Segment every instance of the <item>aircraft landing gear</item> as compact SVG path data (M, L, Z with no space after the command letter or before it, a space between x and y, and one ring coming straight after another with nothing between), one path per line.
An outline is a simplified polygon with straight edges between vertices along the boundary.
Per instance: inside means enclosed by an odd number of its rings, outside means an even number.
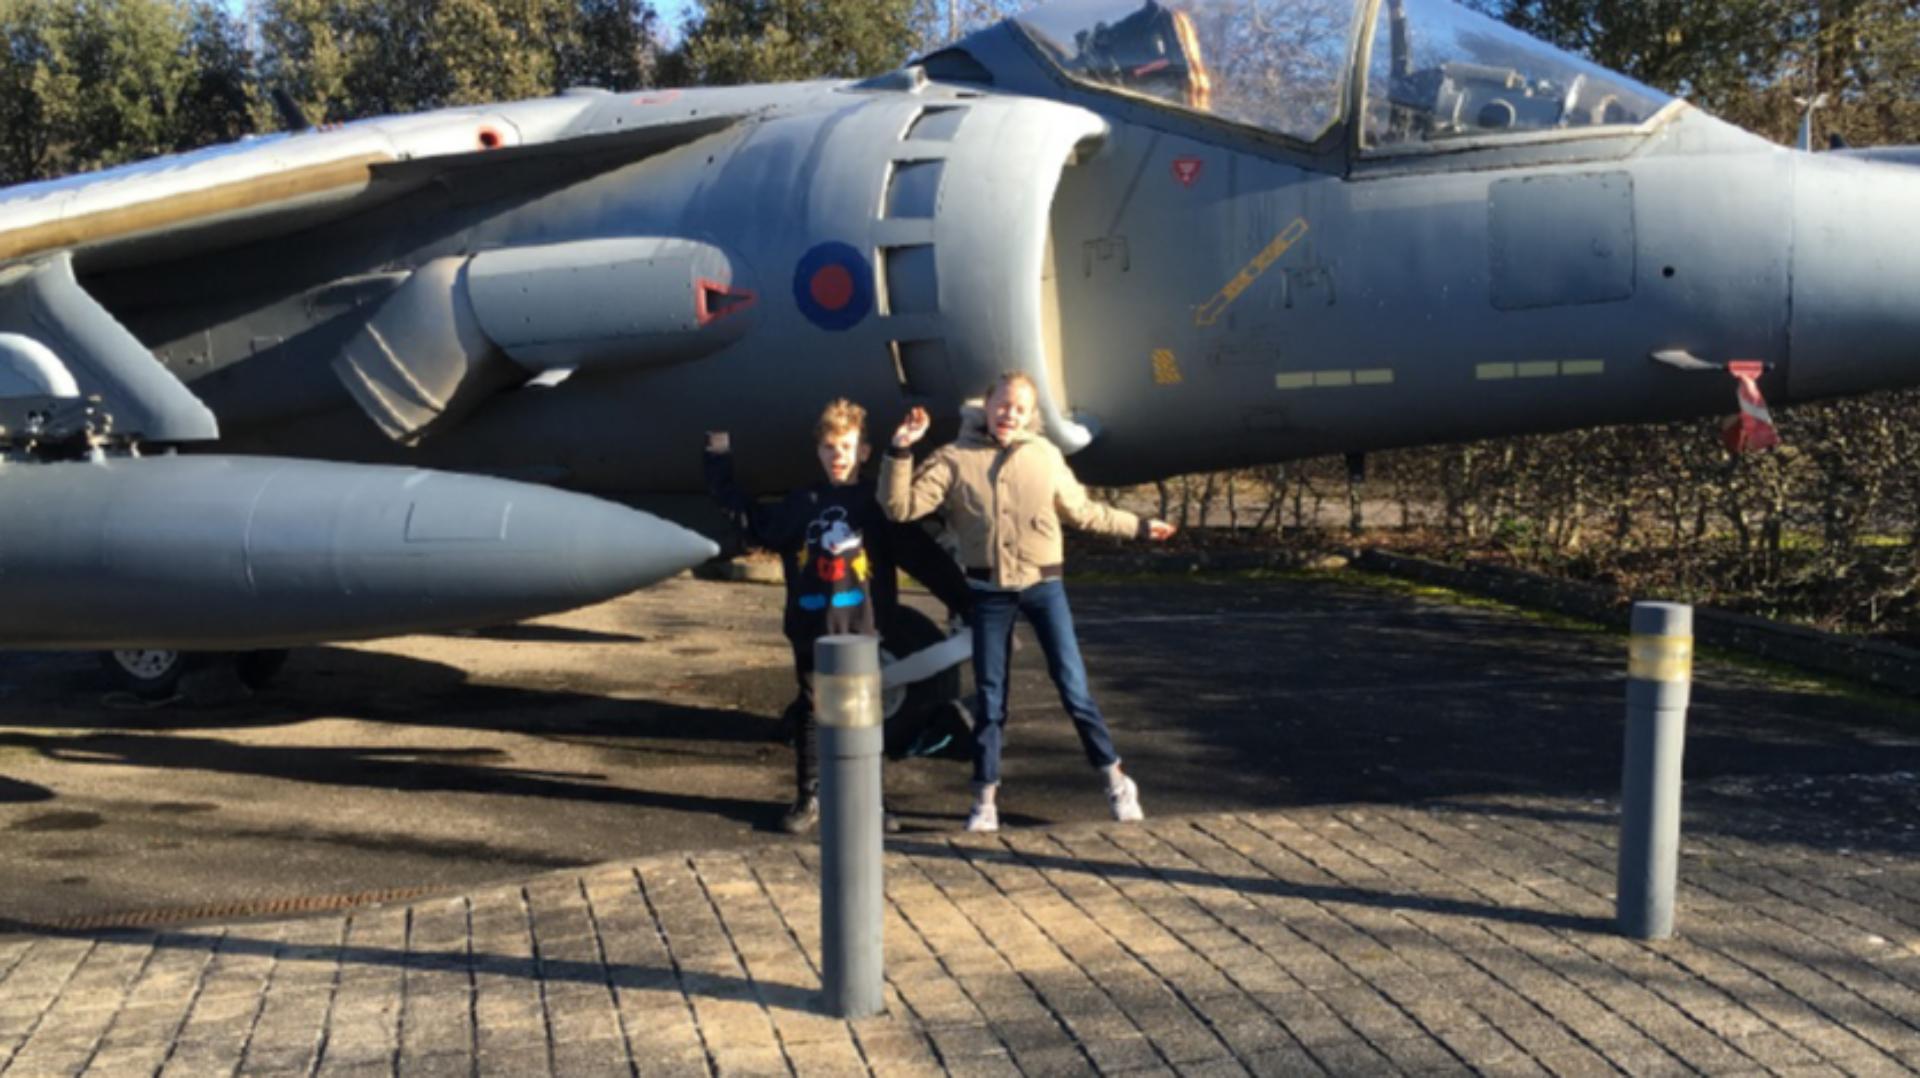
M182 678L221 663L229 663L240 684L256 692L269 684L285 665L290 654L289 649L267 649L239 652L186 652L164 649L122 649L99 653L101 665L118 688L147 700L167 700L180 693Z
M930 742L953 735L936 755L958 754L969 747L960 740L971 735L964 727L948 722L954 729L936 728L937 723L954 719L953 704L960 699L962 688L961 668L970 654L970 647L929 665L925 660L914 664L928 669L916 669L903 681L888 676L883 683L882 708L885 725L885 753L895 760L927 751ZM949 639L947 633L929 617L909 607L900 606L884 628L880 657L884 669L903 659L929 654Z
M103 669L119 687L143 699L167 699L175 694L186 664L186 655L178 651L159 649L122 649L103 652L99 656Z
M240 652L234 654L237 672L241 682L252 690L258 691L267 687L286 665L291 653L287 647Z

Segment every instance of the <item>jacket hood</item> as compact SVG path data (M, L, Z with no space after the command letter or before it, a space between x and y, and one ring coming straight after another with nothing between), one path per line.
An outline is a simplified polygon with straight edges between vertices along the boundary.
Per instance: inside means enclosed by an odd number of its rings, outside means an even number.
M962 444L977 445L988 445L997 444L989 428L984 398L973 398L963 402L960 412L961 423L957 441ZM1018 442L1041 437L1040 418L1036 408L1025 427L1015 433L1013 441Z

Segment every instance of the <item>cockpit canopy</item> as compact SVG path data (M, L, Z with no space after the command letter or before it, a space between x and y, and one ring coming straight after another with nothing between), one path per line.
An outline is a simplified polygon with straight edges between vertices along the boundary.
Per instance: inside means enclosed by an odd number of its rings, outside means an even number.
M1379 153L1440 146L1473 137L1562 132L1640 125L1669 104L1670 97L1556 49L1446 0L1058 0L1019 17L1017 22L1068 77L1093 87L1145 98L1307 143L1319 141L1342 117L1367 14L1377 6L1360 100L1364 101L1361 146Z

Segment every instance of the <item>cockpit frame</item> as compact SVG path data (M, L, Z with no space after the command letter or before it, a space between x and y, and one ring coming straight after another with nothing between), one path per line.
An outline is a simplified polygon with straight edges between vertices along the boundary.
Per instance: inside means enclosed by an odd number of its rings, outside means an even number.
M1691 106L1682 98L1673 98L1646 119L1634 124L1611 124L1461 136L1435 141L1416 141L1390 146L1369 145L1366 124L1357 120L1365 116L1370 86L1371 64L1382 7L1393 0L1364 0L1365 12L1357 50L1349 70L1349 91L1343 112L1355 174L1368 173L1377 169L1397 173L1410 170L1421 161L1444 159L1451 168L1461 155L1480 154L1512 159L1497 162L1517 166L1542 163L1543 150L1573 143L1620 144L1616 153L1578 155L1584 159L1621 157Z
M1316 137L1309 139L1174 103L1148 93L1131 91L1125 87L1076 77L1032 28L1017 17L1004 24L1026 52L1032 56L1051 81L1110 110L1115 103L1140 112L1142 118L1151 117L1172 121L1175 128L1196 127L1207 130L1212 141L1242 142L1308 159L1302 163L1318 171L1344 173L1347 154L1347 119L1352 75L1362 34L1357 32L1348 35L1335 110ZM1375 0L1360 0L1370 6Z
M1463 158L1484 159L1485 167L1519 166L1554 161L1622 158L1690 106L1682 99L1671 99L1640 122L1465 134L1386 145L1370 145L1365 121L1373 55L1383 6L1392 0L1357 0L1355 21L1347 40L1342 88L1335 110L1316 137L1309 139L1110 83L1078 77L1034 28L1018 19L1011 20L1014 35L1054 81L1099 100L1120 103L1183 126L1198 126L1223 137L1310 158L1314 169L1356 176L1419 171L1424 167L1459 168ZM1202 78L1211 78L1204 56L1198 66Z

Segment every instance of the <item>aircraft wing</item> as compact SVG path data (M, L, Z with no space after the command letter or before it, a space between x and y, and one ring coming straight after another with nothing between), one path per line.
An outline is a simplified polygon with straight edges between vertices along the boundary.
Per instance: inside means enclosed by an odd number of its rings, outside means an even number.
M378 119L292 134L269 135L97 172L0 190L0 335L25 335L53 348L84 394L102 399L118 430L163 442L209 441L219 436L213 414L82 286L78 272L142 263L284 236L353 215L430 184L485 183L493 192L569 182L706 137L738 122L745 113L696 115L690 110L660 109L654 122L635 122L628 114L610 131L586 115L605 95L581 95Z
M571 97L392 118L266 138L0 191L0 460L0 571L9 599L0 612L0 646L217 648L275 646L498 622L598 601L659 579L716 553L712 542L662 520L590 497L492 478L359 464L208 455L142 457L128 451L128 437L152 443L208 443L221 436L215 414L88 290L78 269L132 265L185 252L216 251L325 224L434 183L509 191L576 180L723 130L741 117L662 110L658 123L623 121L609 131L585 115L600 97Z
M599 100L598 94L384 118L289 134L270 135L96 172L0 190L0 266L68 250L87 267L138 263L187 251L217 249L298 231L354 214L428 184L483 167L491 171L570 169L583 177L711 135L741 120L741 115L697 115L662 109L657 123L627 124L612 132L581 132L576 122Z

